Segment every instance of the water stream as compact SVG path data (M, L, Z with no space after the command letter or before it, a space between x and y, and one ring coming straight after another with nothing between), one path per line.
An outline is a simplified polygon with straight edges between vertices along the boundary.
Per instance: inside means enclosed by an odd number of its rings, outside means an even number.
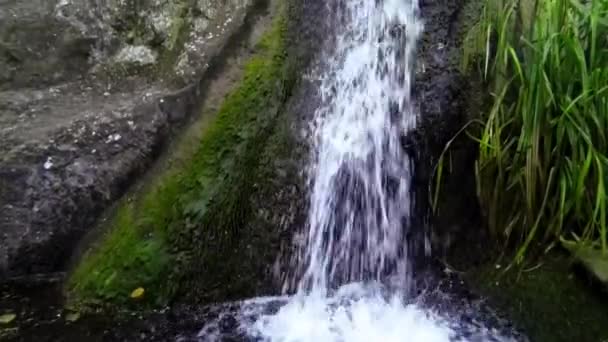
M400 280L402 287L408 286L408 261L404 233L410 214L410 198L409 183L411 178L410 161L400 145L399 137L414 126L416 116L410 103L411 71L416 41L422 26L415 14L417 9L415 0L386 0L382 2L364 1L346 1L340 14L345 24L344 31L339 33L335 55L330 57L329 67L321 77L322 106L317 110L313 127L315 163L311 166L311 195L308 222L308 238L299 260L305 268L304 276L299 280L299 290L325 291L332 286L360 280L380 280L389 274Z
M421 304L410 295L411 273L405 235L410 226L411 203L410 190L412 163L400 145L398 138L416 126L416 116L410 99L416 42L424 26L419 16L417 0L331 0L339 2L341 28L337 28L337 43L326 58L328 67L319 74L321 102L311 126L313 153L310 169L310 206L306 231L306 241L295 256L291 268L299 271L286 281L285 290L294 292L278 297L252 299L239 304L235 317L241 337L254 341L285 342L409 341L414 342L504 340L491 331L477 332L476 340L461 332L468 329L465 324ZM203 341L222 341L221 318L204 326L198 336Z

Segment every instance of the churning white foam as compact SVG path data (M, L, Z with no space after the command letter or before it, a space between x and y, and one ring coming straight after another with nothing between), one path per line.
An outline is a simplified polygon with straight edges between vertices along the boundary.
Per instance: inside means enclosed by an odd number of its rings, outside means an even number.
M412 304L404 304L401 298L394 295L387 298L361 284L351 284L341 288L335 295L326 296L315 293L305 296L295 296L275 314L263 316L251 327L249 333L263 341L282 342L368 342L374 341L383 342L449 342L453 333L439 317Z

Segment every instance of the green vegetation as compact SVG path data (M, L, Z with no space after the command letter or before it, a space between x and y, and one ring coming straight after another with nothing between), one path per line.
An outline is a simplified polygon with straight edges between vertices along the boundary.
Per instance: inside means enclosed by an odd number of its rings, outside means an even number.
M119 208L104 240L84 257L69 279L68 291L71 302L76 305L135 304L153 305L165 303L177 294L184 282L190 280L193 273L201 273L200 263L209 255L225 258L216 248L228 248L227 240L236 238L250 211L248 195L252 186L251 177L256 171L258 156L273 128L278 114L292 84L292 73L286 52L286 27L284 17L278 14L272 27L257 46L255 56L246 64L242 81L226 99L216 116L206 127L203 137L191 160L168 171L135 202L124 204ZM130 298L133 291L140 288L146 293L136 302ZM228 267L228 260L224 260L223 267ZM211 239L213 244L204 244Z
M469 88L466 92L469 120L445 147L439 162L430 196L438 217L449 215L453 206L447 209L444 194L455 181L462 190L462 164L470 168L469 175L477 181L477 200L482 210L485 231L463 230L457 245L451 248L446 262L462 271L467 284L506 317L532 341L546 342L569 341L608 341L608 317L605 294L592 286L600 283L581 276L579 265L605 271L606 262L598 262L597 255L602 253L602 241L605 237L606 202L605 195L608 119L608 40L607 1L535 0L480 0L468 2L471 7L482 5L481 18L468 32L463 42L462 72L467 74ZM475 165L458 157L470 151L477 152Z
M492 97L488 113L481 118L482 129L480 133L468 133L478 142L479 154L476 166L479 199L491 233L508 246L515 246L514 263L521 264L531 252L541 252L539 246L550 247L559 241L575 241L608 253L607 229L608 127L608 1L552 0L487 0L482 20L471 32L465 44L465 67L477 59L478 70L488 84Z
M70 279L70 289L76 301L84 301L90 305L101 305L105 302L128 302L130 292L140 286L144 286L149 292L161 294L164 290L159 280L169 268L171 261L163 231L136 222L135 205L126 204L117 211L114 221L110 225L112 230L104 240L98 249L85 257ZM166 296L164 292L159 298Z

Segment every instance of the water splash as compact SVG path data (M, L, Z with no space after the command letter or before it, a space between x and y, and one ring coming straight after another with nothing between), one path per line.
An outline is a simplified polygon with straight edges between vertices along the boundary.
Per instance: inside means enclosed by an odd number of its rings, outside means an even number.
M288 296L256 298L240 302L223 304L217 309L220 313L215 319L207 323L197 336L200 341L290 342L442 342L450 341L455 342L480 341L489 342L514 342L518 340L515 336L496 327L488 328L483 322L491 313L455 316L447 316L427 307L419 305L417 298L405 302L402 296L376 282L352 283L341 287L324 295L318 292ZM469 304L458 310L464 312L479 311Z
M355 283L341 287L334 295L326 297L317 292L307 296L298 296L292 299L275 314L262 316L251 329L249 335L261 337L265 341L319 341L336 342L341 341L360 342L378 341L387 342L408 340L431 342L448 341L452 332L446 328L447 322L441 320L439 316L431 315L413 304L405 305L398 296L384 297L378 286Z

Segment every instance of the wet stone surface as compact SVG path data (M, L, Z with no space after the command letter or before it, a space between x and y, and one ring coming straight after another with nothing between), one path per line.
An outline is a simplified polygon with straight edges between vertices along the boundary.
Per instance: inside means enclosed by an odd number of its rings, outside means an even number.
M0 6L0 280L20 275L56 271L64 268L76 243L94 224L100 213L122 194L157 156L172 134L195 110L199 95L198 82L245 20L253 1L168 1L160 0L132 1L112 0L105 2L74 0L2 0Z
M253 342L262 340L247 333L255 321L262 315L273 315L287 303L287 297L271 297L242 302L233 302L203 306L178 305L149 312L124 312L111 315L83 314L75 320L69 316L72 312L61 307L61 296L57 279L45 277L36 281L31 278L25 283L16 282L2 286L3 302L8 304L0 313L9 312L16 314L15 322L0 326L0 340L5 341L102 341L160 341L201 342L209 341L212 336L217 341ZM453 322L450 326L454 331L454 342L463 337L470 341L527 341L526 337L507 320L496 312L481 298L470 292L461 278L452 272L433 272L426 275L427 282L414 301L420 306L439 313ZM496 339L490 336L501 336L503 340Z

